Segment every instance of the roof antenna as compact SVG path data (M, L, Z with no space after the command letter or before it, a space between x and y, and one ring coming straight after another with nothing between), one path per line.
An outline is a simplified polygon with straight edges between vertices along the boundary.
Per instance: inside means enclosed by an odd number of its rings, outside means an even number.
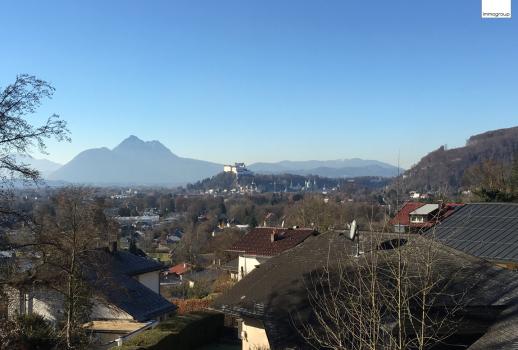
M356 220L353 220L350 226L350 230L349 233L348 238L354 242L354 241L356 237L356 253L353 257L358 257L363 253L360 249L360 234Z

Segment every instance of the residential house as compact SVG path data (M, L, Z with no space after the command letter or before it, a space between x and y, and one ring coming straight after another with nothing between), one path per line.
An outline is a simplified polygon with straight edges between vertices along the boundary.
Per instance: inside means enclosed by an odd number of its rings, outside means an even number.
M116 341L120 343L129 333L133 334L153 326L166 319L173 313L176 307L165 299L159 293L159 274L163 265L151 259L135 255L127 251L118 250L114 242L109 249L98 249L92 252L84 259L91 259L97 261L104 271L86 271L87 281L93 289L92 308L90 315L90 321L84 326L91 331L98 344L104 344ZM9 316L16 314L27 314L36 313L55 324L64 318L63 304L63 296L41 281L48 281L54 272L43 265L35 268L36 272L31 278L22 280L12 284L9 290ZM46 279L39 279L43 275L47 275Z
M436 204L432 203L430 204L418 202L405 202L394 218L392 218L388 223L394 227L394 232L398 232L402 233L407 232L419 232L431 227L437 223L450 215L458 208L463 205L458 203Z
M188 263L184 262L185 263L181 263L169 268L166 272L167 274L171 274L175 276L179 279L182 280L183 275L187 273L192 270L192 265Z
M253 229L232 246L228 251L234 253L238 254L238 281L245 276L261 264L272 257L277 255L296 246L312 235L318 234L314 229L300 228L285 228L263 227L259 227Z
M512 269L518 270L518 203L470 203L461 207L433 229L425 233L434 237L446 245L474 256L485 259L499 265Z
M238 282L235 286L218 298L212 308L239 319L243 350L259 349L312 349L302 334L303 326L311 326L317 332L324 332L314 315L307 286L313 276L320 276L324 268L333 269L342 256L354 256L354 243L344 235L337 232L329 232L316 236L310 236L296 247L271 258ZM436 349L513 349L518 347L518 280L514 272L494 266L483 260L437 243L440 247L434 261L446 281L450 281L443 291L445 297L434 308L434 315L447 314L456 303L451 296L466 293L465 303L457 317L458 327L449 328L438 336L448 336ZM377 249L379 259L396 259L398 249L421 249L429 244L429 240L422 235L404 235L405 239L399 245L387 244L399 236L379 233L364 233L361 238L365 245L382 240ZM353 267L368 263L371 252L367 251L362 257L343 261ZM417 269L418 264L409 264L408 269ZM394 327L394 323L389 320L384 327Z

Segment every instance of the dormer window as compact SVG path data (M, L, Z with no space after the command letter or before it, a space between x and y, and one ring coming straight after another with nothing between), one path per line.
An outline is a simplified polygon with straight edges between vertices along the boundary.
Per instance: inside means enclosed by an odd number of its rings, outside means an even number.
M412 215L410 219L411 222L414 223L423 223L425 220L424 216L418 215Z

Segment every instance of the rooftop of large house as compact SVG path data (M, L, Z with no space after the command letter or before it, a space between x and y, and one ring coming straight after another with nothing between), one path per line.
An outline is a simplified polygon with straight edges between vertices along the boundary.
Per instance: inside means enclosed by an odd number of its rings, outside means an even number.
M393 218L388 222L392 225L402 225L406 226L410 225L410 213L423 206L426 203L416 202L405 202L394 218Z
M298 245L309 237L318 233L314 229L302 228L285 228L263 227L259 227L253 229L232 246L228 251L261 256L274 256L279 254Z
M396 214L389 222L390 225L411 226L418 228L424 228L431 227L438 221L440 221L451 215L457 209L463 205L458 203L448 203L441 205L437 204L408 201L404 203L400 210ZM422 216L431 215L433 219L432 221L425 221L421 223L411 222L411 215L418 215Z
M472 204L467 204L460 208L452 215L445 219L432 230L430 230L425 234L432 235L438 240L451 247L471 255L494 261L511 262L518 262L518 203L474 203Z
M86 268L85 275L88 282L92 287L96 296L121 309L140 322L149 320L161 315L174 311L176 307L164 298L138 281L135 276L149 272L161 270L164 265L149 258L138 256L126 251L115 249L111 250L105 248L92 251L81 259ZM55 274L55 269L46 265L39 265L36 269L34 274L28 279L22 280L18 283L33 283L33 281L52 283L52 278Z
M123 310L132 316L136 321L144 321L149 320L161 315L174 311L176 307L160 295L145 286L132 276L162 269L163 265L151 259L137 256L125 251L110 252L103 250L105 258L104 262L110 271L100 279L93 282L96 289L107 301Z
M299 322L311 322L310 312L311 308L307 293L308 278L326 266L333 265L340 256L352 256L355 251L354 244L342 234L334 232L327 232L318 236L310 237L296 247L270 259L246 276L232 288L216 300L213 307L217 310L240 317L257 319L263 322L270 346L275 349L293 348L302 349L309 348L294 324L295 319ZM509 311L506 316L505 310L514 310L518 304L518 279L514 272L494 266L483 260L450 248L439 243L435 243L439 248L436 258L437 267L445 279L451 281L448 285L452 293L468 290L469 307L485 309L484 315L479 315L476 322L482 323L487 331L486 335L479 339L480 344L472 349L503 349L502 345L518 341L518 315ZM374 234L364 233L361 238L366 252L358 261L367 261L370 254L366 248L368 241L381 238L383 242L377 249L381 249L382 259L394 258L396 249L410 249L430 241L421 236L401 234L397 237L405 237L406 244L384 250L385 243L393 240L394 234ZM500 318L494 316L504 310ZM490 343L490 347L479 346ZM411 269L417 264L410 264ZM510 317L513 321L509 327Z

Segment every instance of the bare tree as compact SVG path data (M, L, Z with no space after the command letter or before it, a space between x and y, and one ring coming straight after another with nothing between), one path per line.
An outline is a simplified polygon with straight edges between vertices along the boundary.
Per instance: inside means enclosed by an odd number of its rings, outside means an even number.
M40 177L38 171L25 164L21 163L17 158L18 154L26 155L35 150L45 153L47 140L54 139L61 141L70 141L69 132L66 126L66 122L60 119L58 115L54 114L49 117L39 126L33 125L27 118L34 113L44 100L52 97L54 89L50 84L33 76L24 74L17 76L15 82L0 90L0 220L4 221L7 217L15 216L23 220L27 219L21 213L14 211L11 207L13 196L13 189L15 181L38 181ZM12 272L3 266L0 272L0 288L1 304L5 301L4 286ZM0 248L10 243L0 234ZM0 305L1 310L5 305Z
M36 112L43 100L51 98L55 90L48 82L29 75L23 74L17 76L15 82L5 87L0 93L0 215L15 214L9 207L12 197L11 189L15 180L26 181L37 181L40 177L39 172L28 165L20 162L16 155L26 155L35 150L45 153L46 149L46 142L51 139L55 139L59 141L69 141L70 137L65 121L60 119L58 115L54 114L47 118L43 124L35 126L27 118Z
M405 235L397 234L387 240L386 236L371 233L364 236L365 254L357 257L340 252L330 247L327 266L312 274L306 282L313 320L299 326L302 334L310 345L319 349L425 349L442 341L452 334L455 328L453 324L462 307L465 293L453 291L450 287L449 281L438 266L439 245L432 240L416 236L407 239Z
M83 344L85 333L81 325L88 320L91 309L91 302L93 294L92 285L93 280L99 282L103 269L102 255L96 253L99 247L106 246L106 242L116 237L113 227L106 221L100 218L99 205L88 190L80 188L69 188L61 191L54 200L54 205L50 212L42 213L36 220L36 231L35 248L40 257L38 269L40 273L37 280L43 286L59 294L64 302L65 319L63 323L62 334L66 348L71 349L79 347Z

